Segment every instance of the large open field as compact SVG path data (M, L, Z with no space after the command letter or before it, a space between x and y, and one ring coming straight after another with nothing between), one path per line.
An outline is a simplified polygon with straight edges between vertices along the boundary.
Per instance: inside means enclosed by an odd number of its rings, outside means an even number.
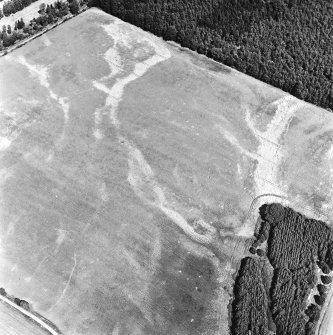
M283 203L308 216L333 224L333 115L229 68L159 39L96 9L91 9L0 59L0 115L0 284L7 292L30 302L35 309L56 324L64 334L120 335L131 334L229 334L228 306L231 298L235 272L253 234L260 204L271 201Z

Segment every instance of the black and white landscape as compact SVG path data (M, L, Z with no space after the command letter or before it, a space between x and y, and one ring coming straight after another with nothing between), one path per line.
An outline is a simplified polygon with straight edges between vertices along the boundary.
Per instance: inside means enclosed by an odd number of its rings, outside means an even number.
M333 265L333 116L329 111L298 99L292 95L172 42L167 41L96 8L86 9L80 14L46 32L46 26L27 40L16 42L0 59L0 285L0 333L17 334L115 335L160 334L244 335L255 334L309 334L328 335L333 332L333 310L331 280Z

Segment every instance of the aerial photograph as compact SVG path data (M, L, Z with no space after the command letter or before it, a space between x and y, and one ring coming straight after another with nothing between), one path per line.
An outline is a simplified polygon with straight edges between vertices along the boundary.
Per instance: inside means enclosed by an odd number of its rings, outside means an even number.
M333 0L0 0L0 335L333 335Z

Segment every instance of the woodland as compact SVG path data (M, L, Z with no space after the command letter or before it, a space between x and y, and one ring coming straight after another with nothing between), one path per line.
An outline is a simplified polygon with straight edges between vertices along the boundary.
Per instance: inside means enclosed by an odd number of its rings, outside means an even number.
M73 0L65 1L57 0L54 4L46 5L43 2L40 6L39 13L38 17L34 18L27 23L24 22L23 18L16 21L14 27L10 25L3 25L0 34L0 51L4 50L18 42L28 38L42 31L49 25L56 23L62 19L66 18L67 14L77 15L80 9L80 5L77 0ZM84 0L80 3L84 4Z
M315 327L326 299L328 288L331 282L330 274L333 269L333 231L324 222L307 218L291 209L278 204L264 205L260 210L262 222L258 233L250 251L254 256L248 256L243 259L240 266L234 288L234 299L232 307L232 334L246 335L250 329L253 334L269 334L269 331L275 331L277 335L314 335ZM271 279L268 285L266 272L271 272ZM314 301L309 304L307 298L312 295ZM317 269L322 273L319 280L316 275ZM259 254L255 252L256 248L266 251Z
M90 4L99 6L107 12L124 20L164 38L179 43L183 46L189 48L281 89L299 98L328 109L333 109L333 44L332 38L333 16L333 2L328 0L174 0L90 0Z

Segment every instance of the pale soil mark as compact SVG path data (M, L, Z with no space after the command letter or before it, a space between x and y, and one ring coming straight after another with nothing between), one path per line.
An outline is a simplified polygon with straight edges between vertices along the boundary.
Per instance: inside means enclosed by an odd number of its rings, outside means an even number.
M277 100L272 103L276 108L275 114L264 132L260 131L256 126L252 118L249 110L246 111L246 116L245 120L249 128L252 132L259 142L256 152L251 152L246 149L238 142L237 138L226 130L221 128L220 131L228 141L231 144L238 149L240 153L258 162L254 173L254 194L256 199L263 195L267 196L272 195L270 201L275 201L281 202L286 205L288 197L287 192L283 190L279 182L278 177L279 168L283 158L283 154L280 148L280 142L283 135L288 129L290 123L295 112L304 104L291 96L288 95ZM253 217L247 219L245 223L240 229L238 233L239 236L250 237L253 235Z
M316 331L315 335L332 335L333 333L333 286L331 283L331 288L329 292L328 296L326 299L327 302L323 308L320 319L318 323L317 331Z
M7 138L2 136L0 136L0 151L4 151L5 150L11 145L11 141Z
M49 257L47 254L38 264L36 268L32 274L31 276L25 278L24 280L28 283L30 283L32 279L39 270L43 264Z
M227 140L243 154L252 159L257 160L258 164L254 174L255 192L255 196L270 193L278 193L281 195L286 196L285 192L276 188L279 186L278 177L278 172L283 156L283 155L280 149L280 141L284 133L288 130L289 124L291 122L293 114L302 106L302 102L291 96L286 96L271 103L277 108L275 114L268 126L266 131L262 132L257 129L251 117L249 109L247 110L245 119L248 126L259 142L258 148L254 153L247 150L238 142L237 138L225 129L219 128L221 132Z
M24 66L29 70L30 75L38 80L41 86L45 87L48 91L50 98L56 101L60 106L63 112L63 116L64 120L63 130L59 138L55 144L56 147L60 145L63 141L65 139L65 135L66 127L68 123L69 119L69 107L70 109L69 100L67 97L60 97L50 88L50 84L48 80L49 75L48 72L48 68L39 64L35 65L31 64L22 56L21 56L16 60ZM46 159L48 162L52 160L53 156L53 152L51 152ZM11 60L15 58L9 57Z
M133 71L126 76L117 78L115 84L109 89L104 83L105 78L111 78L113 73L120 74L123 70L123 63L120 57L121 52L116 49L120 46L131 49L131 38L127 32L122 32L121 20L115 19L114 22L103 27L107 33L113 40L112 52L107 52L105 57L109 64L110 68L110 75L101 79L93 83L96 88L107 94L105 106L109 108L110 112L110 120L112 124L118 132L118 140L125 145L128 151L128 164L129 168L128 181L136 195L144 202L159 209L187 235L197 242L205 244L210 243L217 233L214 228L202 220L199 220L197 224L203 227L207 233L205 234L199 234L194 229L180 213L173 209L167 200L164 192L161 187L155 180L153 170L145 159L141 151L126 139L120 137L119 132L121 124L118 118L118 107L123 95L125 87L131 82L145 74L149 68L171 57L170 51L161 45L153 42L154 36L150 39L146 38L142 38L136 42L144 42L154 49L155 54L143 61L135 64ZM114 56L116 60L110 60L110 55ZM98 134L97 129L93 133ZM99 122L95 122L97 127ZM99 115L96 116L98 121Z
M62 300L66 293L70 284L71 280L75 270L77 263L76 255L74 251L74 258L73 256L74 263L67 281L65 286L62 292L62 293L55 303L55 304L50 307L48 311L49 312L51 312L59 303Z
M46 34L43 34L41 37L42 42L47 46L50 46L52 43L49 39Z
M212 242L217 233L215 228L208 224L204 220L200 220L196 223L203 227L207 233L203 235L196 232L194 229L180 213L173 209L167 200L164 192L160 185L155 180L153 171L142 155L141 151L127 143L129 150L129 171L128 180L136 195L144 202L159 209L172 221L180 228L182 229L184 233L197 242L204 244L208 244Z
M49 74L48 76L48 71L47 67L40 65L39 64L35 65L28 63L26 59L22 56L18 57L18 62L24 66L28 68L30 75L36 78L37 78L40 83L41 86L45 87L48 91L51 98L58 102L58 103L61 107L63 111L64 119L65 124L67 124L69 117L69 107L68 98L66 97L59 97L50 87L48 80Z
M255 192L256 196L267 193L277 193L277 189L268 183L265 182L258 177L263 177L276 185L279 185L278 176L279 168L283 158L283 154L279 147L281 138L288 128L294 114L303 104L302 102L289 95L273 102L276 107L276 111L274 116L270 123L269 123L265 132L258 132L251 122L247 122L249 127L254 133L255 135L259 133L257 137L259 141L259 146L257 150L257 154L265 159L259 159L257 167L255 172L254 179L256 187ZM287 196L286 192L280 189L280 195ZM267 164L268 160L272 164Z
M120 328L119 328L118 324L116 324L112 331L112 334L110 335L119 335Z

